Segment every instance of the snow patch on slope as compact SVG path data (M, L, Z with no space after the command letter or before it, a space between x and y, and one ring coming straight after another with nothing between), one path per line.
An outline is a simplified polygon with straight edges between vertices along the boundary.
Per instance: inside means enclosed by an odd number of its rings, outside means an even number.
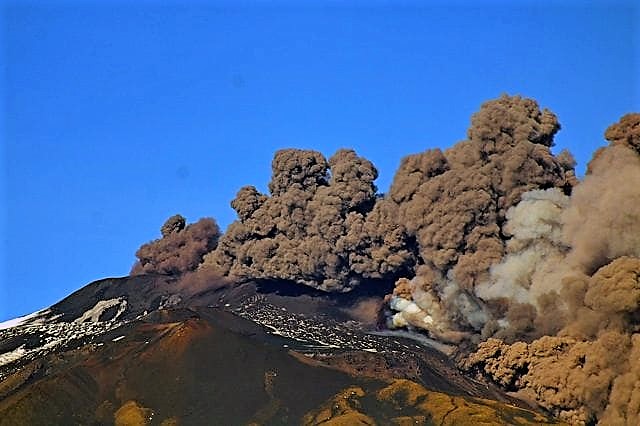
M14 346L8 351L2 353L0 348L0 381L23 363L45 355L65 346L72 345L79 346L93 342L101 335L126 323L120 318L127 308L127 300L123 297L111 299L99 301L75 320L70 322L62 320L64 313L58 313L52 316L52 311L48 309L0 324L0 344L21 339L24 343L18 347ZM26 338L36 336L40 342L35 345Z
M38 317L46 315L50 310L42 310L24 316L13 319L0 323L0 330L3 330L15 327L21 325L30 320Z
M12 351L1 354L0 355L0 366L8 364L19 359L27 353L28 352L24 349L24 345Z
M118 306L118 310L112 320L117 320L120 315L126 310L127 302L124 298L120 297L121 298L117 298L106 300L102 300L98 302L90 309L85 312L82 316L78 318L74 321L75 323L94 322L98 322L103 313L107 310L115 306Z

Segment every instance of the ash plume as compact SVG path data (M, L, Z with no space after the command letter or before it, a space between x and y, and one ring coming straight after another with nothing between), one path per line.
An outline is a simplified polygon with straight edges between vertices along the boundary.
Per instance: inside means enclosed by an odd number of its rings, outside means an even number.
M502 328L460 364L465 368L486 375L507 388L535 401L572 424L638 424L640 408L640 381L638 357L640 350L640 149L640 114L629 114L605 131L610 145L597 151L589 165L585 179L576 186L570 198L557 200L552 206L553 215L540 214L542 198L538 196L528 222L551 225L520 248L517 235L530 229L517 221L509 223L514 230L513 251L491 270L491 278L484 288L484 298L493 288L496 299L501 293L506 306L521 302L530 307L529 329L515 327L502 317ZM510 269L506 266L525 256L531 244L537 244L535 260L526 267ZM526 193L521 204L528 202ZM514 219L519 214L513 209Z
M491 338L479 345L478 350L462 362L463 368L480 371L509 390L518 391L519 396L536 401L543 407L573 424L594 423L597 419L603 424L612 424L608 419L626 419L626 423L615 420L619 424L636 424L638 413L632 402L639 398L640 382L634 362L637 358L638 349L638 307L640 303L640 258L621 257L601 268L592 276L571 282L572 288L561 292L561 297L570 297L567 325L555 335L547 335L528 343L522 340L509 344L499 339Z
M236 210L239 219L231 224L220 240L217 249L205 256L204 265L214 266L227 275L242 279L286 280L327 291L342 292L351 290L365 279L389 277L411 261L411 256L404 246L402 228L397 225L367 221L367 217L372 216L381 221L392 221L392 213L376 205L377 197L374 182L379 174L371 162L359 156L352 150L341 149L327 160L318 152L310 150L285 149L277 152L273 160L269 195L262 194L253 186L242 187L230 205Z
M504 228L509 209L517 204L526 191L556 188L560 195L569 193L576 180L573 171L573 159L566 153L557 157L552 154L553 137L560 127L555 115L547 110L540 110L536 102L525 98L504 96L496 100L485 103L473 117L467 140L443 152L437 149L405 157L396 175L385 203L392 205L398 222L405 226L407 234L416 241L418 260L415 276L398 284L390 302L390 307L398 313L392 318L392 325L414 327L427 330L432 337L449 342L456 342L479 335L504 306L481 298L476 289L489 279L491 266L498 263L507 252L508 229Z
M611 139L612 145L596 153L583 182L576 189L570 208L566 213L564 230L566 240L573 249L569 260L572 264L590 274L606 263L622 255L640 256L640 135L636 135L635 140L629 140L637 145L619 143L617 139Z
M352 306L342 309L346 313L352 318L362 324L372 327L376 325L380 320L380 313L381 313L384 301L381 297L366 297L356 301Z
M217 269L209 267L200 267L199 269L184 272L176 282L176 288L184 295L188 296L195 295L199 293L223 288L230 287L233 283L221 274Z
M202 260L204 255L215 248L220 235L220 231L214 219L210 218L204 218L195 223L186 226L186 219L180 215L174 215L167 220L161 228L162 238L152 241L141 246L136 253L138 260L132 269L131 275L151 273L169 274L173 275L196 270Z

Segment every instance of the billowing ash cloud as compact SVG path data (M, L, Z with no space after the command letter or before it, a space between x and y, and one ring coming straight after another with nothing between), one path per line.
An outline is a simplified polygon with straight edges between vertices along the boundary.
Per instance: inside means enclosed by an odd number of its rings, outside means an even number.
M150 242L141 246L136 253L138 260L132 269L131 274L155 273L168 274L178 274L196 270L202 261L204 255L216 247L220 232L215 220L208 218L204 218L195 223L187 225L184 217L176 214L168 219L161 228L162 238Z
M630 139L628 144L622 144L619 139L611 139L611 146L597 151L589 165L588 173L582 184L578 186L572 200L572 205L567 213L565 231L567 241L573 248L570 261L585 271L590 273L609 261L625 254L640 256L640 222L638 213L640 213L640 141L640 124L636 124L635 139ZM612 134L611 128L619 129L620 125L613 125L607 132L607 137ZM629 120L627 115L621 123Z
M244 279L288 280L327 291L347 292L367 278L383 278L397 273L411 261L412 257L405 247L402 227L393 223L393 213L376 204L376 188L374 184L378 172L371 162L359 156L352 150L341 149L327 160L319 152L308 150L287 149L276 152L272 165L272 178L269 184L270 195L263 195L252 186L242 187L231 204L238 214L239 220L231 224L220 241L217 249L205 257L205 265L211 265L231 276ZM376 220L366 220L370 216Z
M485 103L473 117L468 139L443 152L437 149L404 158L396 175L388 197L383 203L392 204L397 212L396 220L406 227L408 235L416 240L419 266L413 279L399 281L390 306L399 312L392 318L395 326L409 325L427 330L434 338L454 342L477 335L488 326L496 327L491 320L506 308L502 303L480 298L477 289L489 280L491 266L498 263L506 253L509 230L505 228L509 209L518 203L526 191L555 188L559 198L570 191L575 182L572 159L568 152L556 157L549 151L559 124L554 114L547 110L541 111L534 100L504 96L499 99ZM484 291L499 291L496 287Z
M461 363L465 368L483 373L504 386L538 402L544 407L572 423L637 424L640 420L640 177L640 114L628 114L604 133L611 145L596 152L583 182L576 186L570 199L557 198L549 205L549 197L534 197L528 224L510 220L509 226L514 229L514 250L491 270L491 279L483 288L482 297L500 297L508 306L518 302L529 307L527 324L518 326L505 319L494 337L480 344L476 352ZM542 232L519 249L518 234L528 232L532 224ZM514 212L514 218L523 204L532 201L526 194ZM526 253L531 244L539 245L531 254ZM549 225L545 231L541 224Z
M519 391L521 396L534 400L572 424L591 423L598 418L602 424L637 424L640 420L637 402L640 397L640 377L638 373L637 357L640 350L640 336L638 332L638 308L640 304L640 258L621 257L601 268L591 277L574 278L563 283L567 287L561 290L561 298L567 302L566 325L557 335L542 337L530 343L522 341L508 344L501 340L492 338L480 344L478 350L462 362L465 368L479 370L510 390Z

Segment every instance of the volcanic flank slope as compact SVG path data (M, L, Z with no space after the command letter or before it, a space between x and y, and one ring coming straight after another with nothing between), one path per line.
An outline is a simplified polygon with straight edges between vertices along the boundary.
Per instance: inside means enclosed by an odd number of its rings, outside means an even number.
M0 367L0 424L195 424L385 424L396 420L420 424L450 424L488 422L495 424L530 424L550 421L545 417L517 406L496 388L463 377L443 354L408 339L367 334L362 323L338 321L342 306L331 298L313 293L293 296L278 294L272 287L250 283L232 286L222 282L210 282L207 290L196 293L178 288L174 276L143 275L94 282L47 310L12 327L0 331L2 352L21 348L11 361L7 356Z

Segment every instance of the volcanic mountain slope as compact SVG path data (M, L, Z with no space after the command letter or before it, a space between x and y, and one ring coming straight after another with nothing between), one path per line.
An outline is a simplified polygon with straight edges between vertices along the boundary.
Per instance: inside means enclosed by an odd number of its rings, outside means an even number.
M272 287L250 283L229 287L213 282L206 291L196 294L178 289L174 277L144 276L103 280L90 284L44 312L0 332L2 355L0 394L0 425L77 424L387 424L391 423L434 424L534 424L549 422L548 418L519 407L493 387L466 379L437 351L403 338L368 334L359 322L341 321L336 312L342 308L332 299L312 294L293 296L273 291Z

